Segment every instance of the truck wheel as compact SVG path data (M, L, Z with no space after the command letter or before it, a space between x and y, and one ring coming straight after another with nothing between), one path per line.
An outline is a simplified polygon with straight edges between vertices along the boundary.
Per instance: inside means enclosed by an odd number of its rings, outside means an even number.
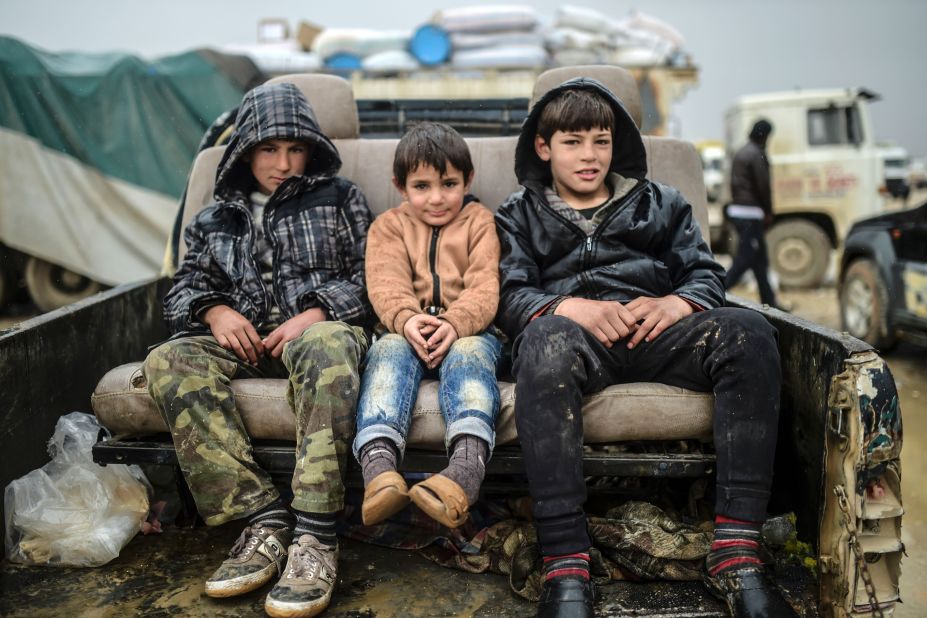
M103 286L99 283L67 269L35 257L30 257L26 263L25 274L26 287L32 300L41 311L47 312L75 302L91 295L101 290Z
M789 287L816 287L823 282L829 263L832 245L827 235L818 225L808 221L796 219L791 219L775 224L767 236L771 264L778 274L782 285Z
M890 331L888 324L888 291L875 263L867 259L858 259L850 264L846 271L839 292L841 318L843 329L853 336L863 340L879 350L888 350L896 343L895 333Z

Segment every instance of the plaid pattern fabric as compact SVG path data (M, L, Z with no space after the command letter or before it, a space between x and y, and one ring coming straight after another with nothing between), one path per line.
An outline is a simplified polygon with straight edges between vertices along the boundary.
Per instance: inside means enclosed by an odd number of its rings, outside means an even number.
M251 194L252 217L255 233L255 240L253 244L253 254L258 263L262 281L266 289L273 290L273 247L267 238L263 228L263 220L264 210L269 197L257 191ZM274 329L284 321L279 307L272 297L267 319L261 327L265 329Z
M164 300L164 316L174 337L210 332L198 319L198 313L209 306L226 303L256 325L267 324L274 301L285 320L311 307L324 307L330 318L354 325L368 325L373 315L364 286L364 256L367 231L373 218L363 194L355 184L335 176L341 164L336 148L321 132L303 95L290 83L255 88L246 95L239 112L237 127L217 173L216 201L196 215L183 233L187 251L174 277L174 285ZM244 156L258 143L271 138L304 139L314 146L305 174L288 179L278 187L264 208L263 231L273 250L273 286L266 286L252 250L258 234L251 213L250 193L255 182Z
M274 84L260 86L248 92L240 105L235 124L236 128L224 153L217 172L215 196L217 200L234 199L239 193L250 191L252 179L248 164L244 157L252 147L263 141L274 139L303 140L314 146L311 158L304 173L306 177L334 176L341 167L340 157L333 143L322 132L311 106L296 86L292 84Z

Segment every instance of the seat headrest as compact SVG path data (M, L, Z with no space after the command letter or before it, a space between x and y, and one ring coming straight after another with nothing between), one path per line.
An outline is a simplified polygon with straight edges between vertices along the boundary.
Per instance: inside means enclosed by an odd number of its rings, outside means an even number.
M586 77L594 79L602 83L622 101L637 127L641 127L642 112L641 100L637 83L633 76L625 69L612 65L584 65L582 66L568 66L551 69L540 74L536 80L530 107L545 93L564 82L577 77Z
M268 80L266 84L281 83L294 83L307 98L319 122L322 132L331 139L353 139L359 137L359 122L357 108L351 84L343 78L334 75L320 74L293 74L280 76Z

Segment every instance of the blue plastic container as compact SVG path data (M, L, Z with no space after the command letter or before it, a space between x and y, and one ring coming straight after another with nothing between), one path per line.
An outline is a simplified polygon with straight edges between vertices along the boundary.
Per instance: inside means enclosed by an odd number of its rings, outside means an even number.
M425 24L416 29L410 40L409 51L422 65L431 66L441 64L447 61L450 57L452 46L449 34L442 27L432 24Z
M330 69L350 71L351 70L360 70L362 67L362 61L361 57L355 54L346 52L338 52L325 58L325 67Z

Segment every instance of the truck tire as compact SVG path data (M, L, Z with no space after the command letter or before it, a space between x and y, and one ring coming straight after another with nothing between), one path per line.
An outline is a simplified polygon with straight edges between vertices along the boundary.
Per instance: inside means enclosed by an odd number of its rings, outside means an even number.
M775 224L767 235L771 266L778 272L781 285L788 287L810 288L819 286L823 282L829 264L832 246L827 234L817 225L809 221L798 219L788 219Z
M889 350L896 342L896 336L889 324L889 300L887 288L875 263L868 259L857 259L851 263L845 272L839 291L840 312L843 330L864 341L881 351Z
M55 264L50 263L33 256L28 259L25 269L25 280L27 289L32 300L41 311L47 312L78 301L104 289L100 283Z

